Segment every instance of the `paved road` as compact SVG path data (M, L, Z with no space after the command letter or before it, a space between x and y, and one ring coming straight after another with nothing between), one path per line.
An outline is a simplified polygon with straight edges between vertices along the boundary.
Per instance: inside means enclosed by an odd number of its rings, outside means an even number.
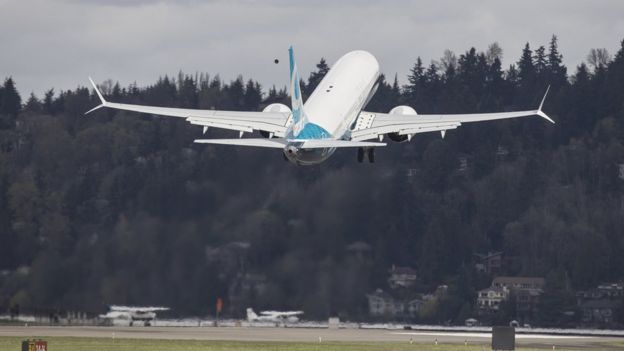
M421 332L405 330L351 329L280 328L246 327L51 327L33 326L29 327L7 326L0 326L0 336L41 337L63 336L68 337L89 337L155 339L214 340L263 341L319 342L319 336L323 341L364 342L406 342L429 343L434 344L436 340L440 343L453 343L490 344L490 335L486 333ZM613 343L617 342L624 343L624 338L518 334L516 340L517 346L526 346L550 348L554 345L558 347L575 348L597 347L602 348L614 348Z

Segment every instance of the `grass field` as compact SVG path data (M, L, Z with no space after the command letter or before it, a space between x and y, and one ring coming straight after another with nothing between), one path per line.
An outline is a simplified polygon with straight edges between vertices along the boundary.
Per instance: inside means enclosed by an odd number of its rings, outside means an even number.
M491 349L488 345L470 345L442 344L438 345L426 344L392 343L353 343L339 342L315 343L265 342L202 341L176 340L132 339L86 338L62 337L49 337L44 339L48 342L48 351L109 351L113 350L126 351L193 351L197 350L208 351L245 351L250 350L273 351L337 351L341 350L350 351L408 351L430 350L435 351L482 351ZM24 338L14 337L0 337L0 351L21 351L21 342ZM604 349L598 348L594 350L613 350L619 348L615 345L605 345ZM516 350L527 351L533 349L519 348Z

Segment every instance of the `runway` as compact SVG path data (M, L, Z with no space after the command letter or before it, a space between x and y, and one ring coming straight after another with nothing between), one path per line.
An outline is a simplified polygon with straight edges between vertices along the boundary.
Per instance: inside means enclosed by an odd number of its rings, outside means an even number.
M238 327L77 327L69 326L60 327L38 326L23 327L19 326L0 326L0 336L35 337L89 337L112 338L153 339L193 340L263 341L304 342L328 342L395 342L436 343L447 343L490 344L490 335L486 333L423 332L403 330L367 329L288 328ZM601 348L618 349L615 343L624 343L624 338L588 336L545 335L518 334L516 340L516 346L549 348L553 346L571 349Z

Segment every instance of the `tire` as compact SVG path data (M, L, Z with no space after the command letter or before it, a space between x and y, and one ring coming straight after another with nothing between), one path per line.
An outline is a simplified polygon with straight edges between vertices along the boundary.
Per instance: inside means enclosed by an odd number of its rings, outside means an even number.
M357 159L358 163L362 163L364 158L364 149L360 147L357 151Z
M370 163L374 163L375 161L375 151L374 147L372 147L368 149L367 152L368 159Z

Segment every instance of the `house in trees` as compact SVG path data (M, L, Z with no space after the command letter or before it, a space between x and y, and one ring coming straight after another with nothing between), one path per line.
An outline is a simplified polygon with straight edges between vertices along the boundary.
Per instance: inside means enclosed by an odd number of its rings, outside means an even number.
M542 291L544 286L545 282L544 278L540 277L512 277L501 276L493 278L492 286L497 287L505 287L511 290L523 290L521 289L529 290Z
M613 323L616 311L621 307L621 302L607 299L595 299L584 301L579 307L582 314L582 321L585 325L600 326L605 326Z
M538 310L539 298L543 291L545 280L541 277L510 277L500 276L494 278L491 286L487 289L479 291L477 298L477 304L480 314L490 313L498 311L502 303L508 299L513 298L517 315L524 320L528 320L537 314Z
M381 289L377 289L374 293L366 295L368 300L369 308L369 312L370 316L398 318L404 317L415 317L420 310L423 304L423 300L418 298L404 300L395 298L391 295Z
M389 271L388 283L391 289L403 288L407 288L415 284L417 277L417 271L409 267L401 267L393 265Z
M486 254L475 253L475 258L476 256L475 270L480 273L491 275L497 274L501 272L503 265L503 252L489 252Z
M479 314L483 314L494 313L498 311L502 302L506 301L509 297L509 290L505 287L488 287L488 288L478 291L477 298L477 305Z
M624 285L623 281L618 283L611 283L603 284L599 285L597 289L601 292L603 296L609 299L615 300L624 298Z
M388 271L388 277L387 281L390 288L388 292L381 289L377 289L372 293L366 295L369 307L369 314L376 317L397 318L412 318L417 316L423 306L428 300L429 296L433 296L439 292L437 291L431 294L425 294L419 293L414 289L417 279L417 274L416 270L410 267L393 266Z
M618 311L622 308L622 304L624 297L624 283L612 283L602 284L593 289L577 292L577 304L581 312L583 324L594 326L607 326L614 323L614 317Z
M507 288L515 298L517 315L525 319L529 319L537 314L538 308L539 298L543 291L545 280L543 277L495 277L492 284L492 287Z

